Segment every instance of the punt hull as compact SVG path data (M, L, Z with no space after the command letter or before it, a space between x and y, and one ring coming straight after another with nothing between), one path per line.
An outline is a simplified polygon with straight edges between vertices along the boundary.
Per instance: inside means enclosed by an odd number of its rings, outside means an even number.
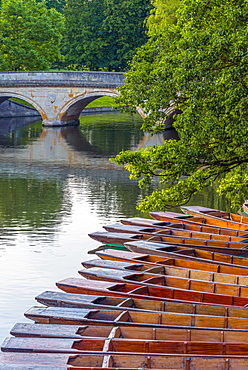
M128 326L158 328L172 328L176 327L192 329L196 327L198 328L239 330L248 330L248 325L247 318L226 317L214 316L198 315L167 313L156 313L136 312L125 310L122 311L110 310L70 309L71 308L44 307L33 307L25 313L25 318L26 317L40 324L78 325L120 326Z
M210 370L214 369L223 370L232 370L237 369L248 370L248 359L244 356L214 356L190 355L186 354L182 355L168 355L150 356L144 355L140 356L130 355L96 356L88 355L75 355L73 356L52 354L10 353L2 353L0 356L0 370L47 370L48 368L52 370L98 370L99 368L109 370L123 369L124 370L153 369L160 370L164 369L166 363L166 370L176 369L179 370Z
M169 251L174 247L180 250L187 248L195 248L209 251L216 252L233 255L240 256L248 257L248 249L242 249L248 247L248 244L238 243L226 243L217 241L198 239L185 238L174 236L155 236L140 234L114 233L104 232L97 232L89 234L91 238L103 244L110 245L126 245L126 243L134 241L152 242L154 243L163 244L165 248Z
M164 312L180 313L198 315L204 315L228 317L248 318L248 309L244 308L239 308L220 306L185 303L170 301L163 302L158 300L136 299L132 298L110 297L75 294L60 292L52 292L46 291L35 298L38 302L49 307L86 308L93 310L93 309L114 310L118 310L122 311L125 310L137 312L141 311L143 312L166 313Z
M245 355L248 360L248 343L239 342L232 342L228 343L224 342L186 341L152 340L113 338L92 338L76 339L54 338L25 338L11 337L6 338L1 348L2 352L49 353L84 354L101 355L123 355L123 354L139 356L139 355L154 356L165 354L171 354L180 355L184 354L195 355L224 355L228 356L239 355Z
M116 326L102 326L88 325L84 326L72 325L68 325L21 323L17 323L10 331L11 335L18 337L47 338L68 338L72 339L93 338L117 338L132 339L155 340L185 341L210 342L224 342L233 343L238 341L248 343L248 330L213 329L205 328L182 328L178 327L164 328L155 328L131 326L127 327L122 325Z
M139 263L148 265L152 267L166 266L177 267L185 269L190 269L215 273L225 274L232 275L242 275L247 276L248 274L247 267L243 266L237 267L233 266L233 264L224 263L220 264L212 264L207 261L201 262L179 258L164 257L151 254L139 253L128 251L121 251L110 249L106 249L95 254L103 260L117 261L128 262L136 264Z

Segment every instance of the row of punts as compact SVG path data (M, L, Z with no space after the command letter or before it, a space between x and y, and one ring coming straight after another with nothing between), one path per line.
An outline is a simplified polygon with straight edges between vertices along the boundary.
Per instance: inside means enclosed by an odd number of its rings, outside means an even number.
M104 226L105 231L88 234L100 244L94 251L94 258L82 262L78 278L67 278L57 282L55 291L44 291L36 297L37 305L29 309L24 315L30 322L15 324L10 333L1 346L0 359L0 370L70 370L118 369L127 370L160 369L209 370L216 369L221 370L248 369L248 217L242 214L234 214L217 210L195 206L184 206L181 213L165 212L151 212L151 219L137 218L127 218L113 225Z

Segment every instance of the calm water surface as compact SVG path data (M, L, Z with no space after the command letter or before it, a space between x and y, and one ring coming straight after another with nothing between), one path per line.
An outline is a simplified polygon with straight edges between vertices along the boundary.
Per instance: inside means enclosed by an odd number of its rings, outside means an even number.
M34 298L45 290L56 290L55 282L66 277L79 277L77 272L81 267L81 261L94 258L88 251L96 248L100 244L88 237L88 233L102 230L103 225L114 223L122 218L139 216L149 217L136 211L136 206L143 196L150 194L153 189L153 185L143 191L139 189L136 182L129 179L129 174L120 167L109 163L108 158L113 156L123 149L135 149L156 143L161 144L164 139L163 134L152 138L140 130L141 120L139 116L131 117L125 114L113 112L109 113L82 116L80 127L42 128L41 122L33 118L25 119L0 119L0 274L1 287L0 294L0 344L7 337L14 324L18 322L31 322L24 317L24 312L37 303ZM225 209L225 204L210 191L198 195L191 203L217 208ZM174 131L168 131L166 135L174 137Z

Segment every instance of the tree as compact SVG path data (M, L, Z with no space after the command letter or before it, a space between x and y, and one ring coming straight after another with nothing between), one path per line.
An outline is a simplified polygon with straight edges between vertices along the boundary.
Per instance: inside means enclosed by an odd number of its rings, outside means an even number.
M68 0L64 12L66 21L65 34L63 42L63 52L65 56L65 65L73 66L95 70L123 70L127 68L127 64L132 58L135 52L136 48L144 44L147 38L145 31L145 20L149 13L151 6L149 0L90 0Z
M3 0L1 4L0 15L0 69L3 71L11 70L15 71L22 70L46 70L50 68L53 62L61 58L59 47L63 29L63 16L54 9L47 9L44 1L38 2L35 0Z
M80 69L86 69L97 70L101 68L105 68L107 65L107 55L105 51L106 43L104 33L101 27L104 17L104 0L68 0L64 10L65 20L65 31L62 50L65 57L65 65L71 68L76 66Z
M162 121L166 116L166 111L172 102L183 112L176 117L174 125L180 136L180 141L168 140L160 147L153 147L135 152L121 152L115 159L116 164L124 164L131 173L131 178L140 179L139 183L142 188L158 177L159 181L158 188L140 203L139 208L144 211L161 210L186 203L193 194L218 181L217 193L226 195L233 206L240 206L248 196L248 127L247 120L248 106L247 102L248 84L247 49L248 45L247 32L248 2L244 0L181 0L175 15L177 21L157 25L153 28L154 22L150 22L150 38L144 47L140 48L133 60L131 70L126 73L125 86L120 88L119 105L128 106L127 110L134 113L136 106L141 106L147 114L142 130L155 132L163 129ZM157 17L160 10L159 5L166 5L168 0L158 0Z
M108 70L122 71L126 70L129 62L131 62L132 58L135 53L136 49L145 43L147 39L145 21L148 16L151 9L151 5L149 0L105 0L105 11L104 13L105 17L102 26L106 36L107 45L108 65Z
M63 13L66 2L65 0L46 0L46 5L48 9L53 8L62 13Z

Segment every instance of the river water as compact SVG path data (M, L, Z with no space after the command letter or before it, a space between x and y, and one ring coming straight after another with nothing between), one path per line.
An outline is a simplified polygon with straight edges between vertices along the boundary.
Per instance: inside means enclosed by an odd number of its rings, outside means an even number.
M139 189L136 181L129 180L129 174L119 166L110 163L108 159L123 149L133 150L156 143L161 144L165 138L162 134L151 137L140 130L141 120L139 116L131 117L123 113L111 112L102 114L82 115L80 126L59 128L42 128L41 122L34 117L25 118L0 119L0 273L1 288L0 293L0 344L7 337L14 324L18 322L28 322L23 313L34 305L38 305L34 297L46 290L56 290L55 282L68 277L79 277L78 270L82 267L80 262L95 257L87 252L98 247L99 243L89 238L88 233L103 230L102 226L116 222L122 218L139 216L148 217L135 209L142 197L151 193L155 184L144 190ZM214 195L213 190L198 195L190 203L222 209L225 209L225 202ZM165 134L167 138L175 136L175 132L171 129Z

